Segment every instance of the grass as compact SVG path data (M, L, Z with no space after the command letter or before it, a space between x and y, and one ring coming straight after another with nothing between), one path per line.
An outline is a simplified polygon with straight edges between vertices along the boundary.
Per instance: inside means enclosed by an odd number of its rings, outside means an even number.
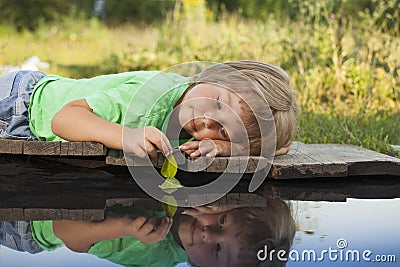
M209 12L194 15L187 11L184 16L169 18L161 24L140 28L133 25L125 25L114 28L107 28L98 21L68 18L56 25L43 25L33 33L27 32L18 33L5 26L0 26L0 64L20 65L28 56L37 55L43 61L51 62L51 67L47 72L78 78L87 77L108 73L137 70L164 69L172 65L192 61L207 61L222 62L232 60L249 59L267 62L278 65L285 69L290 75L297 94L297 101L301 110L299 118L299 131L296 139L306 143L344 143L358 145L384 153L394 153L388 144L400 144L400 77L400 38L383 32L373 25L376 14L360 14L361 19L357 22L348 17L337 14L330 14L327 7L323 5L313 12L313 16L306 12L298 21L278 21L272 18L264 21L245 20L236 15L226 15L217 23L209 18ZM191 20L195 16L200 19Z

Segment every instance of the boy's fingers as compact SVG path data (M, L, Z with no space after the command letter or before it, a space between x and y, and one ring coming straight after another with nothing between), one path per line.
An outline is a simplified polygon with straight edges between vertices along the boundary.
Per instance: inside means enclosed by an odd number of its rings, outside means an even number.
M216 157L218 155L218 151L216 147L215 149L212 150L206 154L206 157Z
M189 155L195 151L197 150L191 149L189 150L183 151L188 155Z
M197 149L199 147L199 143L201 142L198 141L190 141L185 143L180 146L179 147L180 150L184 150Z
M193 157L197 157L201 156L201 154L200 150L195 150L194 152L190 153L190 155L188 156Z
M160 131L161 133L161 146L160 150L162 150L165 156L169 155L171 152L172 154L173 149L171 145L169 140L168 139L165 135L165 134Z
M172 219L167 217L164 217L162 220L160 225L154 231L149 234L149 238L150 237L157 242L165 238L169 231L170 231L172 224Z
M142 234L147 235L153 231L157 226L157 219L159 219L155 216L153 216L149 218L148 219L142 226L139 230Z
M151 126L147 126L149 127L145 127L145 139L147 140L164 153L164 155L167 155L172 152L172 147L168 139L163 132L156 128Z
M157 151L153 144L147 141L145 145L146 145L146 149L147 155L148 153L151 158L156 158L157 156Z
M162 226L160 227L161 235L163 239L168 233L172 225L172 218L166 217L164 217L162 222Z
M135 150L133 152L137 157L141 158L145 158L147 157L147 153L146 149L140 146L137 146Z
M194 209L186 209L181 213L183 214L191 216L196 216L202 214L202 212L197 210L193 208Z
M147 219L146 217L142 216L137 218L132 222L132 227L136 230L138 230L146 223Z

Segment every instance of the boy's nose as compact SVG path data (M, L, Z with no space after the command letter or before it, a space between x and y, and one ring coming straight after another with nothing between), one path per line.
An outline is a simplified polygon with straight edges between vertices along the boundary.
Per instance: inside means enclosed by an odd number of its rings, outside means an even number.
M206 226L203 228L202 235L203 242L209 243L213 242L217 242L219 235L216 230L208 226Z
M218 123L217 121L212 118L209 114L205 114L203 117L203 121L204 125L205 128L210 129L214 128Z

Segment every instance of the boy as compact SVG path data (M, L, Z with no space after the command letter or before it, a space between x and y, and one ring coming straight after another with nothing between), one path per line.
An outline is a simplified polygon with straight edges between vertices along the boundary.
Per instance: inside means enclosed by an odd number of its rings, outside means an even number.
M288 206L280 200L268 199L268 207L257 208L253 207L200 207L185 210L182 214L177 214L174 219L165 217L159 218L155 216L148 217L140 216L145 211L135 208L135 219L129 216L109 218L100 222L62 221L34 221L27 226L25 232L16 233L11 231L14 239L21 243L30 243L31 253L36 253L42 250L52 250L65 244L73 251L93 254L125 266L174 266L180 262L188 261L191 265L204 267L229 266L284 266L286 263L277 259L267 259L261 263L256 254L267 245L269 250L282 250L288 252L295 234L295 224ZM0 240L3 245L7 245L4 241ZM27 250L22 247L20 251Z
M212 156L249 155L262 155L269 146L263 146L262 138L266 139L262 132L266 128L259 125L259 117L265 117L268 122L267 109L271 108L276 128L276 145L272 148L277 155L287 153L292 139L297 109L287 74L281 69L271 65L252 61L239 61L213 65L194 77L188 78L177 74L147 71L141 71L100 76L89 79L74 80L37 72L17 72L0 77L0 138L8 138L50 141L94 141L102 143L110 148L123 149L140 157L154 156L158 148L165 154L171 153L172 146L165 134L181 140L191 140L178 147L192 157L203 155ZM212 143L203 140L213 139Z

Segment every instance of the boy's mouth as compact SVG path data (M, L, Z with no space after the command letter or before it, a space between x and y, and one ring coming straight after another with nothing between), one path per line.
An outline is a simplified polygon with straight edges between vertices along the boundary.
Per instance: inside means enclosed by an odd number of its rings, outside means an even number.
M194 219L194 220L191 226L190 232L192 244L194 244L194 234L196 226L197 219Z
M197 130L194 117L194 111L192 111L192 118L190 122L191 124L192 130L193 128L196 132Z

